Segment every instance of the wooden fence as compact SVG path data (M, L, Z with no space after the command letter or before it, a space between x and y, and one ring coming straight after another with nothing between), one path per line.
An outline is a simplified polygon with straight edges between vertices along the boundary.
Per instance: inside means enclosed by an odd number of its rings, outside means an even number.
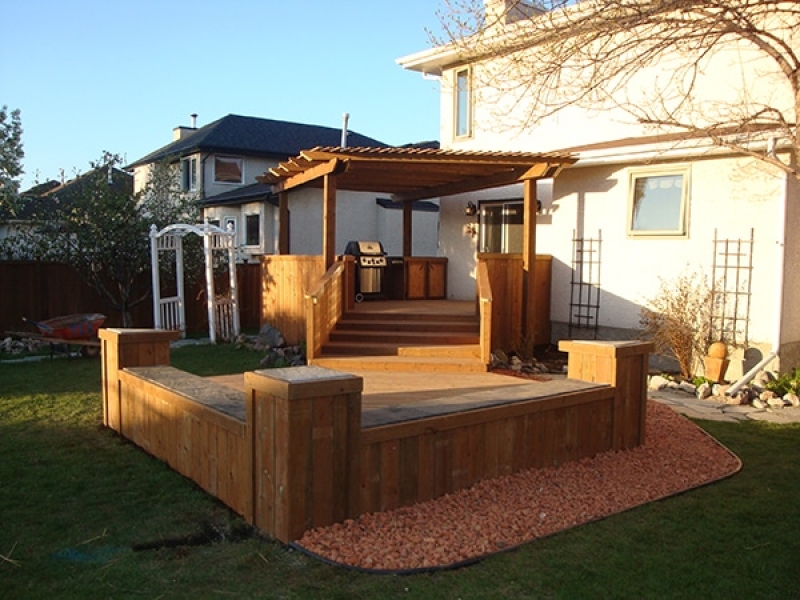
M102 330L104 423L172 466L229 505L256 526L285 543L299 538L308 529L328 525L363 513L386 510L430 499L471 485L480 480L528 468L555 465L609 450L626 449L644 443L647 359L653 345L639 342L570 342L561 348L570 352L570 373L581 373L587 380L570 379L515 387L500 400L477 403L466 397L462 406L443 406L404 422L377 419L378 425L366 426L361 413L362 378L314 366L259 371L244 374L244 395L169 367L169 331ZM372 410L369 421L376 424Z
M71 266L65 264L33 261L0 261L0 333L6 331L35 331L23 323L22 317L41 320L77 313L101 313L107 315L106 326L117 327L122 325L122 315L111 309L92 287L88 285ZM257 329L261 326L262 272L260 264L237 264L240 306L240 321L243 328ZM194 286L187 286L186 318L188 331L194 333L208 331L208 320L204 279L200 276ZM132 309L133 323L139 327L153 327L152 300L149 298ZM151 285L150 272L143 274L134 291L134 298L146 294ZM227 289L227 275L221 275L217 284L222 289Z

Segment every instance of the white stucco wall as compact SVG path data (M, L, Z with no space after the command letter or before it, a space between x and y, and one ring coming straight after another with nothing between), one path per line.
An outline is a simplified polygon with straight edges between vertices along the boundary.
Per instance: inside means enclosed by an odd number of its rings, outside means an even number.
M237 260L253 260L259 255L270 253L274 245L273 220L274 205L265 203L254 202L240 205L210 207L204 210L204 216L210 221L219 221L219 226L224 229L231 218L235 223L237 250ZM260 220L261 244L256 246L246 246L245 216L258 213Z
M402 211L394 209L383 209L375 200L386 195L377 193L337 191L337 195L335 252L342 253L349 240L376 240L382 242L387 253L393 255L402 255ZM316 189L304 189L291 192L289 203L291 228L290 253L295 254L305 254L314 255L322 253L322 200L321 191ZM412 225L413 230L412 253L418 256L436 256L439 213L414 211Z
M458 69L446 68L440 80L440 140L443 148L508 151L513 150L541 152L655 133L654 127L642 125L637 115L620 107L627 103L637 108L658 106L656 90L661 88L665 98L675 106L679 88L673 77L686 63L686 58L672 56L650 61L647 67L641 67L616 93L616 101L598 105L596 99L585 102L583 106L570 106L542 120L529 119L535 96L529 92L530 71L519 74L515 64L525 64L528 70L534 62L520 61L518 53L509 58L497 57L491 60L471 64L472 106L472 135L462 138L454 137L454 84L456 71L465 68L460 63ZM694 102L684 104L674 116L677 120L699 126L726 121L746 101L757 109L764 105L779 108L789 120L794 111L794 100L786 78L771 59L751 45L729 38L703 58L700 72L692 82ZM555 105L557 93L550 99Z
M715 233L718 239L749 240L753 228L752 273L748 331L749 343L766 355L773 343L775 335L776 290L779 283L781 202L785 193L785 178L748 158L706 158L678 164L688 166L690 177L687 236L672 238L629 237L627 231L629 200L629 176L632 166L623 164L606 166L574 167L566 170L553 182L552 203L545 188L540 191L544 209L537 219L537 253L553 255L551 318L555 325L553 343L562 336L569 318L574 235L602 239L600 275L601 294L598 323L603 337L633 336L638 329L641 308L659 293L662 284L692 271L703 273L711 284ZM474 297L475 239L464 231L465 224L476 219L464 216L463 209L468 199L475 201L521 197L519 185L487 192L443 199L441 217L441 254L450 257L448 287L450 298L466 299ZM800 315L783 327L789 337L796 336ZM786 285L797 289L800 279L787 267ZM796 254L798 244L792 244Z

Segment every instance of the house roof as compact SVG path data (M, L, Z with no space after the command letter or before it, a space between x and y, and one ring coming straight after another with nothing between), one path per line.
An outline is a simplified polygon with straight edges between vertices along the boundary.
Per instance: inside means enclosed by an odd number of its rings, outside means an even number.
M365 148L317 147L303 151L297 156L281 163L257 179L262 183L273 183L275 192L286 191L304 185L321 185L322 176L336 174L336 189L359 191L372 191L392 194L394 200L411 201L445 196L506 185L529 179L553 177L564 167L575 163L577 159L569 153L478 152L409 148Z
M168 157L175 158L202 151L208 152L274 156L280 159L297 154L303 149L321 145L332 145L341 143L341 129L321 126L230 114L200 128L181 139L168 144L128 165L128 169L160 160ZM348 145L378 147L386 147L385 143L352 131L348 131Z
M236 205L248 202L265 200L273 204L277 205L277 198L272 191L272 185L260 183L256 183L236 188L224 193L205 198L198 202L198 206L205 207L231 205Z
M20 195L22 200L12 213L10 208L0 206L0 220L13 220L29 221L37 215L46 215L66 206L68 206L72 199L83 192L91 178L96 177L107 178L108 172L106 167L98 167L64 183L50 181L34 186ZM129 193L133 194L133 178L131 174L114 167L112 181L114 186Z

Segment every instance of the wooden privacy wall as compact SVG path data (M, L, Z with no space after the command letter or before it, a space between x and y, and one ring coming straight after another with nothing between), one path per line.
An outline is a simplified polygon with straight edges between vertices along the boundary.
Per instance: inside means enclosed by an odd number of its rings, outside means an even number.
M262 284L261 319L262 324L269 324L279 328L288 344L299 344L305 340L306 332L305 294L315 285L325 272L323 256L283 255L271 255L261 257Z
M471 486L481 480L511 474L524 469L554 466L611 449L611 425L615 408L615 390L610 387L591 386L587 389L557 390L543 384L538 391L546 395L511 403L362 430L361 481L361 512L385 511L431 499Z
M103 347L103 422L202 486L263 531L286 543L299 538L305 531L370 512L388 510L437 497L469 486L480 480L510 474L523 469L556 465L606 451L631 448L645 441L646 363L653 344L637 342L564 342L561 348L570 352L570 371L583 377L505 388L502 397L487 398L481 393L465 394L462 405L414 406L416 415L401 423L371 412L370 421L384 424L364 428L361 417L362 378L315 366L256 371L244 375L245 394L167 366L170 331L100 330Z
M216 497L251 522L253 513L253 491L252 440L249 434L241 392L167 366L132 367L120 372L120 386L125 399L121 407L119 433L153 455L166 462L170 467L194 481L203 489Z
M550 343L551 330L550 321L551 275L552 257L548 255L537 255L535 266L535 287L534 291L535 319L534 340L523 340L521 332L524 331L522 320L523 284L523 265L522 256L517 254L479 254L479 261L486 263L491 291L494 301L492 305L492 349L499 348L509 350L521 348L525 345L537 345Z

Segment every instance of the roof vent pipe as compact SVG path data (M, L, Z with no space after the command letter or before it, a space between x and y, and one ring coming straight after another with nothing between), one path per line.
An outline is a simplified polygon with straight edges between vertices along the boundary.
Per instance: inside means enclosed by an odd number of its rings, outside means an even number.
M348 125L349 115L346 111L343 115L343 123L342 128L341 141L340 145L343 149L347 147Z
M196 120L198 115L195 113L193 113L190 115L191 119L191 126L192 128L196 128Z

